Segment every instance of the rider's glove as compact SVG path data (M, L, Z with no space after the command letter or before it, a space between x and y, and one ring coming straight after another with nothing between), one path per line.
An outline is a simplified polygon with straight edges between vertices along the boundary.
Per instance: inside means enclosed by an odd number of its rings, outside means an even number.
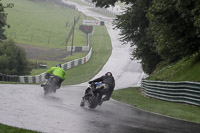
M87 82L90 84L91 84L94 82L92 81Z
M50 76L50 74L46 74L45 77L45 79L48 79Z

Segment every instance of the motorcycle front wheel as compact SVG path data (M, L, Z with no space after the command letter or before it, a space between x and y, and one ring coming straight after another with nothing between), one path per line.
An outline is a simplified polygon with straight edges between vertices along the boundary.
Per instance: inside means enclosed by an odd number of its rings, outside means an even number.
M93 101L90 101L89 108L92 109L96 108L100 101L101 101L102 95L99 93L95 94L97 95L91 100Z

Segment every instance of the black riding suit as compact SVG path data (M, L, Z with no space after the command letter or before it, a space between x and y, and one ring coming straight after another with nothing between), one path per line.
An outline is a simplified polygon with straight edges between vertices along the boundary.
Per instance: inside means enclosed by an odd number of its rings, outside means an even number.
M115 85L115 81L113 76L101 76L101 77L96 79L92 81L89 82L100 82L105 83L105 88L104 86L103 92L105 95L105 97L101 100L105 101L109 100L114 89Z

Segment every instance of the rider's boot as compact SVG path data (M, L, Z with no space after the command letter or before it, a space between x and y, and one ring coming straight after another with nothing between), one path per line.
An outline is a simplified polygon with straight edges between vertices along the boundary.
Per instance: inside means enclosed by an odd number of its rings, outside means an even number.
M98 105L101 106L103 102L103 100L101 100Z
M41 83L41 87L44 87L47 82L47 79L45 79L45 81L42 85Z
M82 99L80 105L81 107L85 106L85 97L82 97Z

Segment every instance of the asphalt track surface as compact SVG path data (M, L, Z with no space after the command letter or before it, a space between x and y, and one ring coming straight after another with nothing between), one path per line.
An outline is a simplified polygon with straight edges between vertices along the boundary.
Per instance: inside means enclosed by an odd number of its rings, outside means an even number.
M47 133L200 133L200 124L193 123L174 119L144 111L119 102L112 99L93 110L86 107L80 107L80 102L85 90L87 86L87 82L82 84L70 86L63 86L54 94L46 96L43 95L43 89L38 85L28 85L0 84L1 93L0 94L0 123ZM116 89L120 89L131 86L136 86L140 84L140 81L143 75L140 65L137 61L131 61L125 58L130 56L128 52L132 50L127 46L122 46L118 40L118 32L112 30L112 26L109 18L104 18L101 16L97 17L106 20L106 25L112 40L113 50L111 57L102 70L95 78L102 75L107 71L112 71L116 81ZM86 13L91 14L85 7L79 7L80 11L84 11ZM97 14L93 14L93 15L97 16Z
M43 96L43 90L37 85L12 85L0 84L1 91L0 96L0 123L34 130L42 132L53 133L199 133L200 129L200 125L188 122L173 119L143 111L141 110L116 101L111 99L110 101L104 103L100 106L93 110L86 107L80 107L79 105L84 92L85 86L80 85L68 86L64 86L54 94L47 96Z

